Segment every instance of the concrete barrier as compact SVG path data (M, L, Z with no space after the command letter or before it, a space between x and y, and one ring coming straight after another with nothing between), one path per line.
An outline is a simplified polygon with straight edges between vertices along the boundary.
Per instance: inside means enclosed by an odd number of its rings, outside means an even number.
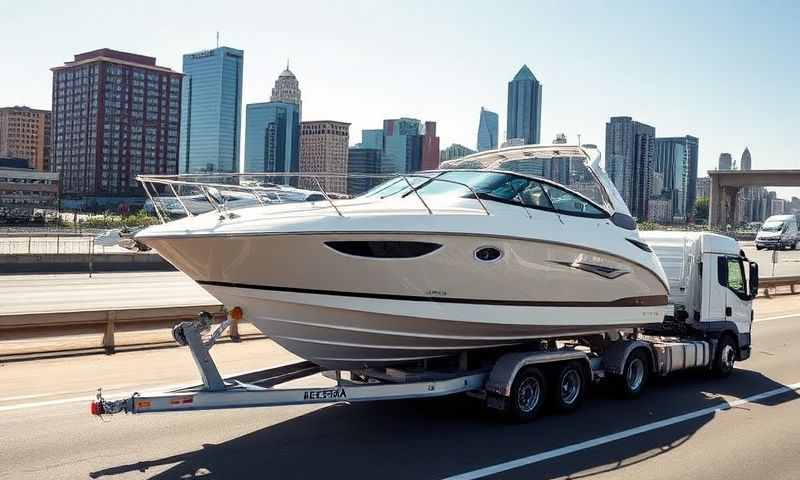
M0 255L0 274L39 273L69 273L102 272L145 271L175 271L174 267L157 254L129 252L131 253L83 254L18 254Z

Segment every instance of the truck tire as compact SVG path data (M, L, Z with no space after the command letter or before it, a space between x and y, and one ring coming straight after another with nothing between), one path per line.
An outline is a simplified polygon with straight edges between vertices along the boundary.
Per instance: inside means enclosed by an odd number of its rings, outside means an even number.
M572 361L559 366L555 371L554 380L552 386L551 399L553 407L556 411L564 413L571 412L577 409L581 404L585 396L587 388L587 382L583 367L579 362Z
M538 368L534 367L526 367L518 372L512 385L512 389L507 410L507 414L512 421L519 422L525 422L533 420L540 412L547 398L547 390L544 376Z
M724 334L719 338L712 365L712 372L715 377L722 378L728 377L733 372L736 355L736 346L733 337L728 334Z
M790 248L792 250L796 250L797 248L797 242L795 241L796 242L791 243Z
M645 351L640 348L630 353L626 361L622 374L614 377L613 382L616 388L617 392L621 397L630 399L638 397L644 389L648 381L650 372L649 365L649 360Z
M765 247L757 245L756 246L756 250L760 250L759 251L763 249Z

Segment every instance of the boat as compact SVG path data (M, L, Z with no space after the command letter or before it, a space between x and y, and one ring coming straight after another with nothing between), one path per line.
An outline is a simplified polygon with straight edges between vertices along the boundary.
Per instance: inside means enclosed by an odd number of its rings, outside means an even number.
M286 349L303 358L330 369L355 369L395 365L469 352L511 347L548 338L566 339L662 323L669 286L660 262L639 235L625 203L600 167L600 151L578 146L555 145L514 147L480 153L441 165L441 169L397 176L352 199L334 200L323 190L323 201L226 209L224 199L213 186L199 186L216 210L149 227L136 233L135 240L152 248L229 308L240 307L245 319ZM149 194L161 185L182 185L181 177L139 176Z

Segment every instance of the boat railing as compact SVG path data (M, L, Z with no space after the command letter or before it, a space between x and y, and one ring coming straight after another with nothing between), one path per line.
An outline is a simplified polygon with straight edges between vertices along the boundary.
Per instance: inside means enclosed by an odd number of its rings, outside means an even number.
M341 179L389 180L395 178L400 182L405 182L409 189L409 193L413 192L429 215L434 215L434 210L418 191L419 186L432 182L448 183L463 187L477 200L485 215L492 215L478 193L468 184L454 180L444 179L428 174L357 174L325 173L314 174L269 172L263 173L188 174L176 175L137 175L136 180L140 182L159 220L164 224L170 215L160 197L158 185L164 186L161 190L174 196L182 210L190 217L195 215L180 195L179 188L186 187L197 190L220 215L231 217L232 213L226 204L226 198L219 190L245 193L251 195L260 206L273 202L265 202L265 194L280 192L286 184L271 182L258 183L258 179L295 178L304 182L304 189L310 183L336 213L340 218L345 216L336 200L350 198L344 195L326 191L327 179ZM420 178L426 180L417 185L410 180ZM235 183L224 183L232 179Z

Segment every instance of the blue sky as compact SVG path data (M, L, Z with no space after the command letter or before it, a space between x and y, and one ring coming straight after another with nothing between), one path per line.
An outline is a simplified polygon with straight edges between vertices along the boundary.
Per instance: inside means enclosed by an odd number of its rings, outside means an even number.
M215 31L221 31L222 44L245 50L244 102L267 101L273 82L289 57L302 89L304 120L329 119L351 122L351 144L359 141L362 128L379 128L383 119L404 116L437 121L442 147L456 142L474 148L481 105L499 113L501 136L505 133L506 84L525 62L543 84L542 140L549 141L559 132L565 132L569 140L596 143L603 149L605 123L611 115L628 115L656 127L659 137L691 134L700 137L700 172L714 167L720 152L730 152L737 161L746 145L752 151L754 168L800 168L792 143L800 116L798 55L800 2L684 1L656 2L421 1L385 2L276 1L259 2L161 1L118 2L30 0L5 7L0 20L1 70L0 105L24 104L41 108L50 107L51 75L48 69L72 58L75 53L106 47L156 56L159 64L181 70L181 54L215 46ZM782 195L797 194L798 189L780 189Z

